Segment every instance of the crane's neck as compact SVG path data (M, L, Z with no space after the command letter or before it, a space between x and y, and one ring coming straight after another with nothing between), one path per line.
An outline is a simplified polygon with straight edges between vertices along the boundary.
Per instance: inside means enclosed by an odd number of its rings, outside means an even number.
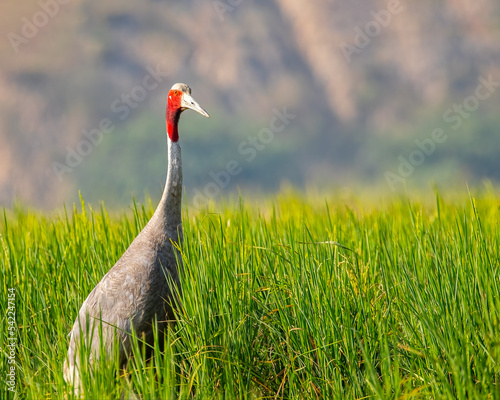
M170 104L167 104L166 117L167 134L169 139L174 142L178 142L179 138L178 131L178 124L181 112L183 112L178 108L173 110Z
M181 227L182 183L182 172L181 149L178 140L178 124L180 113L180 109L173 113L167 108L166 124L167 128L168 162L167 176L166 183L162 197L155 213L160 220L160 224L167 230L174 232Z

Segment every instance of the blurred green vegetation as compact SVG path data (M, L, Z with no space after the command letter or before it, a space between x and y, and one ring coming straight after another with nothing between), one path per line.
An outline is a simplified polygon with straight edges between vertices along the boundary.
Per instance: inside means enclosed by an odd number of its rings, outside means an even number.
M427 189L433 181L445 187L473 186L487 179L497 184L500 180L498 94L496 90L455 130L442 118L446 110L474 95L480 77L500 82L498 63L499 10L494 0L485 0L484 6L473 12L460 4L423 1L406 8L348 64L338 47L342 41L352 42L356 27L362 27L372 18L370 11L387 6L380 0L346 3L337 9L327 0L320 0L301 13L317 28L309 32L309 24L295 24L293 7L281 0L270 2L244 2L220 17L210 2L201 5L193 0L171 3L151 1L138 8L132 0L101 3L94 1L71 1L15 54L7 39L0 47L0 203L8 204L17 197L35 205L50 208L77 200L80 189L89 201L105 200L110 205L130 204L131 197L146 192L158 199L165 178L166 160L164 109L166 95L173 82L184 81L191 85L194 97L212 114L209 121L187 112L180 121L187 198L213 181L208 173L222 171L230 160L236 160L242 169L219 194L272 192L288 182L301 189L315 185L321 188L373 188L381 192L392 191L384 176L385 171L397 172L400 156L406 158L416 149L415 140L426 140L435 128L442 128L448 137L398 188ZM115 129L59 182L53 168L53 162L65 163L68 148L74 149L84 137L82 131L96 128L104 117L112 119ZM275 109L284 107L297 116L249 163L237 148L268 125ZM8 0L3 21L3 33L21 32L22 17L31 18L40 8L39 3L23 4ZM124 106L123 98L142 85L144 77L157 68L165 74L155 89L147 90L145 98L128 107L127 117L116 111L116 104ZM352 106L356 117L349 118L343 110ZM322 14L332 23L322 24Z

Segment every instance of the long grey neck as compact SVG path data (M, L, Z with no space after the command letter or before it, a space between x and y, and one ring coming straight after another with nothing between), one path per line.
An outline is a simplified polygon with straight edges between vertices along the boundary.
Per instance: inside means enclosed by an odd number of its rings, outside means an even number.
M168 166L166 184L162 197L153 217L157 219L157 223L162 225L164 230L174 231L181 228L182 185L182 172L181 149L178 141L174 142L167 136L168 148Z

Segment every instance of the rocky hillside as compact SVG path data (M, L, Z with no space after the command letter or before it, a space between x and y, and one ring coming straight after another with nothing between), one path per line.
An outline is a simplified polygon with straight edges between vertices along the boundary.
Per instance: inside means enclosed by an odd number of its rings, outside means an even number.
M262 191L272 190L285 180L301 187L311 184L325 186L367 184L378 185L388 190L431 180L446 183L500 180L498 150L500 59L500 5L496 0L396 0L314 1L292 0L146 1L46 0L23 2L5 0L0 20L0 203L8 206L15 197L39 207L51 208L75 200L79 188L88 200L104 199L127 205L132 194L141 196L145 190L157 197L163 185L165 161L163 113L166 93L173 82L186 81L193 89L193 94L213 117L205 122L193 115L182 119L183 143L188 201L216 196L239 187ZM276 113L294 115L286 120L281 128L265 133ZM236 161L241 169L227 181L224 172L229 161ZM440 142L431 136L436 129L444 131Z

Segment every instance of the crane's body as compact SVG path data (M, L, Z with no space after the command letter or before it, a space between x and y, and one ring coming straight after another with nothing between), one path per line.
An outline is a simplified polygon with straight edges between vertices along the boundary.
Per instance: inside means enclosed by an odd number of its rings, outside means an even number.
M153 342L153 325L156 320L159 332L165 331L173 317L174 300L181 290L179 280L179 266L182 262L180 251L176 248L182 245L183 238L181 212L182 184L182 173L181 150L178 140L178 123L181 112L188 108L192 109L207 117L208 115L191 96L191 89L186 84L175 84L169 92L166 115L168 154L168 167L166 184L162 197L156 210L151 219L117 262L94 288L82 305L71 332L67 359L64 365L64 377L66 381L73 384L75 393L81 393L79 372L80 358L78 354L80 343L84 342L90 349L90 365L99 354L100 342L104 345L107 354L111 356L115 345L119 346L118 350L120 365L125 364L130 348L130 336L132 329L149 344ZM98 334L102 328L102 336Z

